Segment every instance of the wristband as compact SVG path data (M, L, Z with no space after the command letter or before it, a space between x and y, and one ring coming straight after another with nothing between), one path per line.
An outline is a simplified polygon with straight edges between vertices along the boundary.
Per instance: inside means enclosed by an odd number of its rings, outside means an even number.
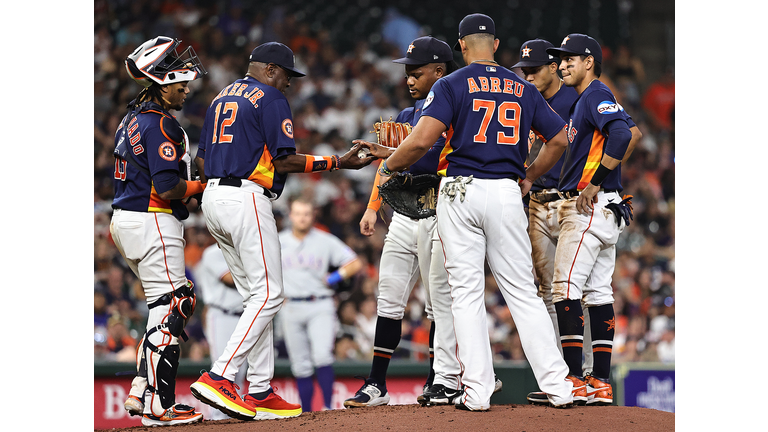
M389 177L393 175L394 173L387 168L386 160L383 160L380 166L378 171L380 175Z
M328 285L333 285L337 283L342 281L343 279L342 275L340 274L338 270L328 275L326 281Z
M329 171L338 168L338 157L334 156L325 156L305 155L305 165L304 172L307 173L319 171Z
M203 192L207 184L208 183L204 184L199 181L190 181L184 180L186 183L186 191L182 199L195 195L199 193Z
M592 177L590 181L591 185L600 186L605 179L611 172L612 170L608 168L601 163L600 163L598 167Z

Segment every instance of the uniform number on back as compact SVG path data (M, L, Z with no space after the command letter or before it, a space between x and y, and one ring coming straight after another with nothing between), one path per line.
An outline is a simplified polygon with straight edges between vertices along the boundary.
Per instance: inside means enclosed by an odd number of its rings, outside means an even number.
M115 164L114 179L122 181L126 181L126 161L115 157Z
M512 102L508 101L501 103L496 110L496 101L492 100L473 99L473 111L477 112L484 110L483 118L477 134L473 138L476 143L487 143L487 131L491 122L495 118L502 127L508 129L511 134L506 134L504 130L497 132L496 140L497 144L512 145L516 145L519 140L520 106L517 102Z
M238 102L227 102L223 104L223 111L222 108L222 103L220 102L216 105L214 125L213 135L211 143L214 144L222 144L231 143L233 140L233 135L225 133L225 128L229 127L235 122L238 110ZM228 117L224 116L229 113Z

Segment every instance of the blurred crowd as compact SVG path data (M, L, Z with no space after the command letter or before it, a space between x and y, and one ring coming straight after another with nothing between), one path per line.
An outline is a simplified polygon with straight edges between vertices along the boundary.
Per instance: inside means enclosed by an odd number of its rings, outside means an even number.
M244 75L250 51L261 42L280 41L291 47L296 55L297 69L307 72L307 77L293 80L287 94L294 116L296 152L323 155L345 153L354 138L376 140L371 131L376 120L393 118L413 102L406 89L403 67L390 60L404 56L403 33L411 40L422 35L416 22L394 11L376 28L363 29L381 33L381 41L373 44L363 37L347 51L337 47L330 30L311 25L299 14L280 6L253 10L231 1L212 4L190 0L96 0L95 5L94 54L94 359L134 362L136 344L143 334L148 311L140 284L125 263L110 238L114 133L128 103L141 89L126 74L123 61L130 52L145 41L158 35L173 36L194 47L209 74L189 85L191 91L182 111L173 112L196 144L207 105L222 88ZM611 46L610 41L601 41L604 46L603 80L645 134L626 166L622 166L624 193L633 195L635 218L619 239L614 280L616 323L613 363L644 361L674 362L675 320L675 261L674 74L673 65L657 73L647 70L628 45ZM371 359L375 325L378 264L391 213L387 205L373 237L361 236L358 223L366 207L375 173L375 164L361 170L291 175L281 198L273 203L279 228L285 228L288 200L301 195L314 199L318 207L317 225L344 240L365 263L364 269L341 288L337 296L339 324L336 351L337 361ZM486 290L489 330L496 360L525 360L516 327L492 277L487 271ZM429 323L424 313L424 290L420 284L413 290L403 322L403 339L393 358L427 359ZM193 200L189 206L192 215L185 223L187 273L190 279L205 247L215 242L205 228L200 209ZM187 326L190 341L182 344L182 356L194 360L208 360L208 349L202 325L204 304L198 295L198 309ZM501 47L496 57L501 65L509 67L517 61L518 47ZM279 357L288 358L278 329L275 325Z

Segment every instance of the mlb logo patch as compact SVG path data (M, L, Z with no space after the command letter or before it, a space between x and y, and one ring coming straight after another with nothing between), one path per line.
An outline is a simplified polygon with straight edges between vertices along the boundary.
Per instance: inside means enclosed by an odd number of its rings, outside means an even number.
M496 72L496 67L491 66L487 66L486 69L487 72Z

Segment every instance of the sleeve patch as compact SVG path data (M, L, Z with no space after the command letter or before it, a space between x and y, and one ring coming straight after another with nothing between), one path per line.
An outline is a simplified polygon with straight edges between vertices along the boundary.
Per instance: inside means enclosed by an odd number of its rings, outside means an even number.
M623 109L619 104L611 101L602 101L597 107L597 112L600 114L609 114L616 113Z
M171 161L171 162L176 160L176 148L172 143L168 142L164 142L159 146L158 150L159 156L163 159L167 161Z
M427 108L432 102L433 101L435 96L433 91L430 91L423 105L422 110Z
M293 131L293 127L291 119L285 119L282 123L282 130L287 137L291 139L295 138L294 137Z

